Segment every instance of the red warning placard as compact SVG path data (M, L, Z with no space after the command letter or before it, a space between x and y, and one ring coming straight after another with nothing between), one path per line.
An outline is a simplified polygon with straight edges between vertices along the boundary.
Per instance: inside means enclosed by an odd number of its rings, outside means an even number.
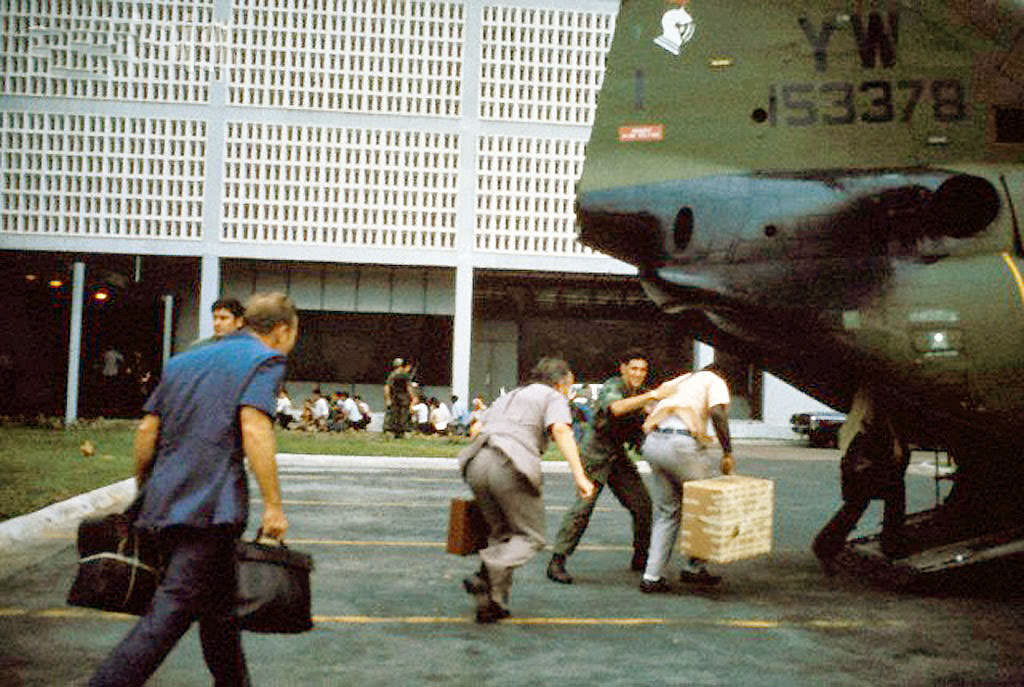
M627 125L618 127L618 140L621 142L655 142L664 140L664 124L640 124L638 125Z

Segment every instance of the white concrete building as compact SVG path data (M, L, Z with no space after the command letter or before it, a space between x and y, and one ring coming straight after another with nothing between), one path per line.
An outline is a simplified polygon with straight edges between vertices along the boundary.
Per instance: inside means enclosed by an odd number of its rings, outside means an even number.
M267 288L288 291L303 313L303 335L288 372L293 399L317 384L361 393L379 410L387 360L399 355L421 361L420 379L430 395L491 396L513 384L538 354L566 355L587 382L611 372L614 349L630 343L655 346L663 373L701 359L683 329L656 314L631 279L634 268L583 247L575 238L573 202L619 2L608 0L461 0L169 0L165 2L4 0L0 8L0 257L12 298L0 350L16 370L18 396L52 400L54 370L30 363L42 348L60 357L60 413L103 412L102 383L92 362L108 348L135 349L136 368L149 367L213 330L209 307L221 294L241 298ZM821 407L800 393L739 363L738 415L752 419L751 432L784 436L790 412Z

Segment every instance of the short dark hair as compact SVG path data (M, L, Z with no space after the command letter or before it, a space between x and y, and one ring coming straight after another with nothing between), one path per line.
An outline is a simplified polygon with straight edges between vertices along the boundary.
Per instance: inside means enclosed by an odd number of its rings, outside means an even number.
M244 316L246 324L250 329L258 334L269 334L279 323L294 327L298 319L297 312L294 304L288 296L279 292L256 293L247 300Z
M527 383L541 383L552 387L572 372L568 362L562 359L549 357L544 357L539 360L530 372L527 378Z
M725 369L721 364L715 361L701 368L699 371L706 371L711 372L715 374L720 377L724 377L726 373Z
M211 308L211 312L221 309L226 309L230 311L235 318L243 317L245 313L245 309L241 303L236 298L220 298L214 302Z
M639 348L632 348L624 350L616 359L617 364L626 364L633 360L639 359L649 363L650 360L647 354Z

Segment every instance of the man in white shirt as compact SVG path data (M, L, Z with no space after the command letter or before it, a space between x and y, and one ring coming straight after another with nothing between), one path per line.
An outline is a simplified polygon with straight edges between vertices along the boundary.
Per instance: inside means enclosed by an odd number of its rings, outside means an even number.
M432 407L430 414L430 422L434 429L435 433L443 435L448 433L449 424L452 419L452 414L444 403L435 398L431 398L430 403Z
M372 419L371 410L368 404L358 395L353 397L361 416L361 419L355 429L360 430L366 429Z
M328 401L323 395L319 387L313 390L314 400L312 411L312 418L314 426L317 430L326 430L330 413L330 409Z
M350 397L348 393L343 391L339 395L339 403L342 419L341 417L343 429L358 428L363 418L361 411L355 401Z
M662 576L680 532L683 484L687 481L710 478L714 472L708 448L712 442L707 432L708 420L712 424L722 451L720 467L722 474L730 475L734 468L728 419L728 408L731 400L728 388L717 367L711 364L698 372L684 375L665 384L677 386L675 391L655 406L642 426L647 435L642 446L643 456L650 464L654 481L653 497L654 513L649 551L640 589L646 593L666 592L672 590ZM721 579L709 573L700 559L691 558L683 563L680 582L702 585L716 585Z
M429 408L426 402L421 398L417 397L410 410L414 424L419 432L425 434L432 434L433 428L430 423L429 412Z

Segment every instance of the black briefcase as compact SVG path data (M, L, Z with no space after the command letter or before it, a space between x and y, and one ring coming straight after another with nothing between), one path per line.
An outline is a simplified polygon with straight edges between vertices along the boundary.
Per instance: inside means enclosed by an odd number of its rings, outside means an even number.
M143 615L147 612L162 573L155 550L148 536L133 529L129 521L121 514L99 518L85 519L79 526L78 546L81 556L76 576L67 597L68 605L93 608L101 610Z
M298 633L310 630L313 626L311 612L310 574L313 568L313 561L310 555L290 549L281 542L269 544L258 539L254 541L238 541L236 551L238 584L236 598L236 614L241 629L265 633Z

